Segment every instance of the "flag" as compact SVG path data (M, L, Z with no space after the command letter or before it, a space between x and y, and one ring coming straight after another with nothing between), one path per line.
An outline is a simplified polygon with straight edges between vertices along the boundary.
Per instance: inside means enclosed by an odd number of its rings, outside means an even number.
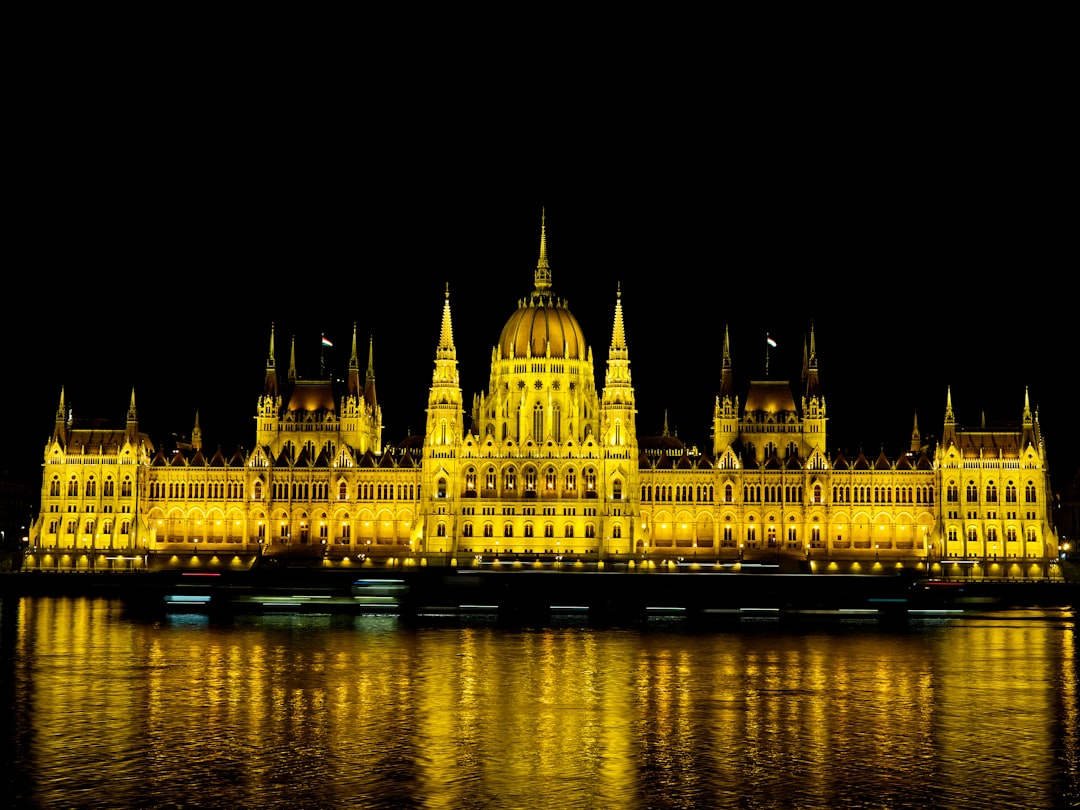
M333 344L328 338L323 335L321 341L321 345L324 347L332 348Z
M777 345L776 341L767 335L767 342L768 346L775 348Z

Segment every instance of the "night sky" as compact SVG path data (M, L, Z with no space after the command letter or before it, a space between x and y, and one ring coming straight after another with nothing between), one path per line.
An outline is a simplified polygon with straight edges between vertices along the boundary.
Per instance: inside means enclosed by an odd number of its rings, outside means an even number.
M36 479L62 387L77 416L102 416L121 426L133 385L142 426L156 443L190 430L197 410L207 448L251 448L272 322L281 372L295 334L301 376L317 376L321 333L333 340L327 367L342 375L355 321L365 369L371 337L387 444L421 431L447 284L466 404L487 386L491 353L504 323L531 290L544 207L554 294L566 300L594 351L598 389L602 384L618 288L621 292L641 434L659 433L664 422L686 442L707 450L724 328L729 328L737 391L765 375L766 333L778 342L770 353L769 378L798 380L804 340L813 324L829 418L828 451L905 451L916 415L924 436L940 435L948 386L959 422L1019 420L1027 387L1046 436L1056 487L1079 465L1080 441L1069 406L1077 380L1076 295L1065 283L1077 273L1074 226L1059 201L1061 142L1036 129L985 135L955 121L931 131L908 122L881 135L872 127L820 130L795 141L782 129L737 128L723 137L692 127L690 136L555 137L547 149L510 152L485 139L434 148L398 131L358 145L352 132L291 129L271 136L244 126L207 131L185 122L160 139L149 128L125 139L110 131L72 144L52 135L38 147L13 225L15 266L7 279L4 337L10 371L3 416L18 434L3 466Z

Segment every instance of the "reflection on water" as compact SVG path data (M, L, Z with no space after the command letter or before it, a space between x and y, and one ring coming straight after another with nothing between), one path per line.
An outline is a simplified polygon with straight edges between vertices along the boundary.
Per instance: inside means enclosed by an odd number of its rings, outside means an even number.
M698 633L659 623L632 629L558 628L510 631L483 622L405 629L393 617L243 616L226 625L184 615L159 622L131 620L116 601L82 598L21 598L0 602L0 688L12 710L4 719L4 793L12 807L342 808L875 808L879 807L1050 808L1074 806L1080 796L1076 629L1072 614L1031 613L923 621L898 629L866 624L802 625L746 624Z

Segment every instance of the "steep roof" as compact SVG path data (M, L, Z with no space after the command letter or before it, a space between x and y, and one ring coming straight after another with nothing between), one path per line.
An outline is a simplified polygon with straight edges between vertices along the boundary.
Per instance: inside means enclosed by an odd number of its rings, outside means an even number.
M770 413L795 412L796 408L789 383L785 381L754 381L751 385L744 409L745 412L766 412Z
M299 380L293 385L287 408L288 411L335 411L334 395L330 381L313 381Z

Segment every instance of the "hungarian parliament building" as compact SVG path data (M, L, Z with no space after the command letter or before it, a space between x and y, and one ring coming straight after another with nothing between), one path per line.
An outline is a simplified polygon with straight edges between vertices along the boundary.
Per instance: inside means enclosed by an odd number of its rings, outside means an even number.
M384 445L370 346L362 372L354 325L347 378L337 387L322 369L317 380L300 376L292 346L287 367L281 367L272 323L264 386L257 401L255 449L228 455L203 450L197 415L190 442L175 448L156 447L140 429L134 391L125 420L106 428L74 418L61 391L53 431L44 451L41 509L30 534L28 565L49 568L105 567L119 559L131 567L196 557L221 564L271 555L319 556L327 560L462 565L500 560L631 565L797 563L818 570L906 566L1022 577L1042 575L1058 555L1043 437L1025 392L1017 392L1017 421L1006 429L960 427L947 394L940 440L928 448L914 426L909 450L896 457L826 454L827 403L820 387L813 329L805 342L800 382L761 380L737 389L726 329L708 451L687 447L673 435L639 436L620 291L616 292L609 345L599 388L592 348L565 302L554 295L543 224L532 291L508 318L492 350L489 388L467 404L460 386L448 288L445 296L422 437Z

